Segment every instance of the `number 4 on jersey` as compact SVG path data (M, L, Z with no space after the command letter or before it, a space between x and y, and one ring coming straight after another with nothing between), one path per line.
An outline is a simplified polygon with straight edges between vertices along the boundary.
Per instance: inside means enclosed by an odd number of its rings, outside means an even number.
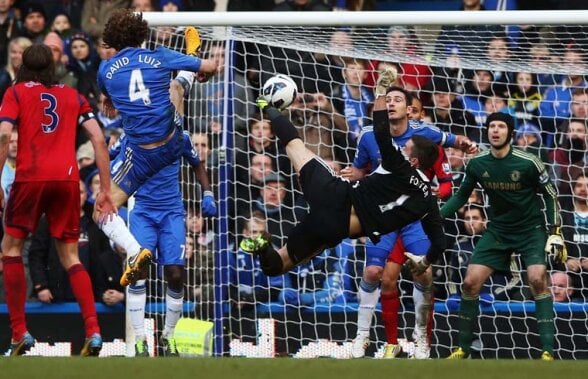
M140 99L141 99L146 106L151 104L150 98L150 94L149 90L145 86L140 68L132 70L129 85L129 98L132 103Z

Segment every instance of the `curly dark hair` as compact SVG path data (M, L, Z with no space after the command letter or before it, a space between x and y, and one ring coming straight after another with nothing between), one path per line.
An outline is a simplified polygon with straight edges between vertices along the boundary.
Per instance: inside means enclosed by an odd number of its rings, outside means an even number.
M118 51L128 47L138 47L149 37L149 28L147 23L142 17L142 13L137 14L133 11L129 9L118 9L112 13L104 28L103 37L103 42L108 46Z
M32 81L40 83L48 87L56 83L55 76L55 64L53 60L53 56L51 50L47 45L35 44L25 49L22 56L22 64L16 76L16 83Z

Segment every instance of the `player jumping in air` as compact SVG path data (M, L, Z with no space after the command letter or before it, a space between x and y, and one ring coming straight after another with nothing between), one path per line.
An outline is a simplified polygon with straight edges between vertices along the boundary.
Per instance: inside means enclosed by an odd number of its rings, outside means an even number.
M172 70L185 70L197 72L197 80L205 80L217 71L214 61L195 57L200 44L195 28L188 28L186 34L186 55L161 47L151 50L139 48L149 35L149 27L140 14L135 14L132 10L122 9L114 11L105 26L103 38L105 44L117 51L112 58L101 63L98 73L98 85L107 98L106 104L111 104L122 117L127 143L123 153L125 159L113 167L112 197L116 205L120 206L149 178L165 167L173 163L182 155L183 137L180 125L176 122L175 108L171 105L169 89ZM122 218L118 217L101 224L101 228L107 236L126 251L128 255L126 266L120 281L123 286L136 282L140 277L140 273L151 261L152 255L149 249L142 248L126 227Z

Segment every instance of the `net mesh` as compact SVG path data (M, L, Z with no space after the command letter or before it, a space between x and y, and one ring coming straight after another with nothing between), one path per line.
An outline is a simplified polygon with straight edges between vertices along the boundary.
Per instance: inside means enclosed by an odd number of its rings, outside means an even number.
M587 34L584 26L474 26L433 28L394 25L375 28L283 27L200 28L204 56L223 62L222 72L205 84L194 84L186 103L185 129L191 132L193 143L205 161L221 212L218 218L203 220L198 216L201 196L196 179L185 165L180 178L187 208L188 244L195 246L187 264L187 302L184 315L216 322L215 352L222 355L317 357L321 356L348 357L357 327L357 290L365 259L363 240L348 240L282 277L271 279L264 277L254 259L238 250L239 240L264 228L272 233L275 246L285 242L288 232L307 210L294 172L282 149L256 111L254 101L263 82L276 73L288 74L297 82L301 94L288 112L307 146L338 170L352 163L359 131L369 123L369 105L378 70L389 64L399 71L398 83L418 95L424 106L423 119L443 130L467 135L484 146L483 124L487 113L497 111L509 112L517 119L516 145L541 157L557 186L562 199L565 237L571 257L577 262L563 267L550 267L566 274L567 284L554 279L554 286L564 291L562 302L556 302L556 355L565 358L586 357L586 269L580 266L582 257L587 257L588 213L586 206L588 181L581 174L585 167L588 97L583 77L586 73ZM495 275L484 285L482 307L472 353L485 358L539 356L540 344L525 267L515 254L509 275ZM432 342L432 357L446 356L457 343L457 313L459 290L476 237L470 235L463 211L446 221L448 252L434 267L436 305ZM404 271L400 280L401 300L399 331L405 351L410 351L414 318L411 281ZM183 51L182 28L152 28L151 47L162 45ZM367 355L381 357L386 339L378 307ZM453 149L446 149L455 192L461 180L468 157ZM148 298L155 303L164 301L163 281L158 279ZM359 93L344 86L354 81L353 74L362 78ZM482 190L471 201L486 205ZM359 70L350 70L359 61Z

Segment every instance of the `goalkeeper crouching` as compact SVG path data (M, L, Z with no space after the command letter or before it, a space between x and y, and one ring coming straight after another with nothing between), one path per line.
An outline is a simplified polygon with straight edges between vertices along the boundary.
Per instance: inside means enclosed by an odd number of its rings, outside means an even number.
M488 228L474 249L463 284L459 315L459 328L458 346L448 359L463 359L469 357L473 328L479 313L479 293L484 282L495 271L508 272L512 253L519 253L527 267L527 273L536 308L536 316L542 348L541 360L553 361L554 329L553 299L548 286L547 269L547 254L553 255L556 261L566 262L567 252L560 231L559 211L556 190L539 158L511 146L515 120L510 115L502 113L493 113L487 117L486 126L491 149L479 154L470 160L466 169L466 175L458 191L441 210L442 217L451 216L465 203L476 184L481 185L489 199L490 208ZM540 192L543 196L546 211L544 215ZM549 225L549 237L546 232L545 217Z

